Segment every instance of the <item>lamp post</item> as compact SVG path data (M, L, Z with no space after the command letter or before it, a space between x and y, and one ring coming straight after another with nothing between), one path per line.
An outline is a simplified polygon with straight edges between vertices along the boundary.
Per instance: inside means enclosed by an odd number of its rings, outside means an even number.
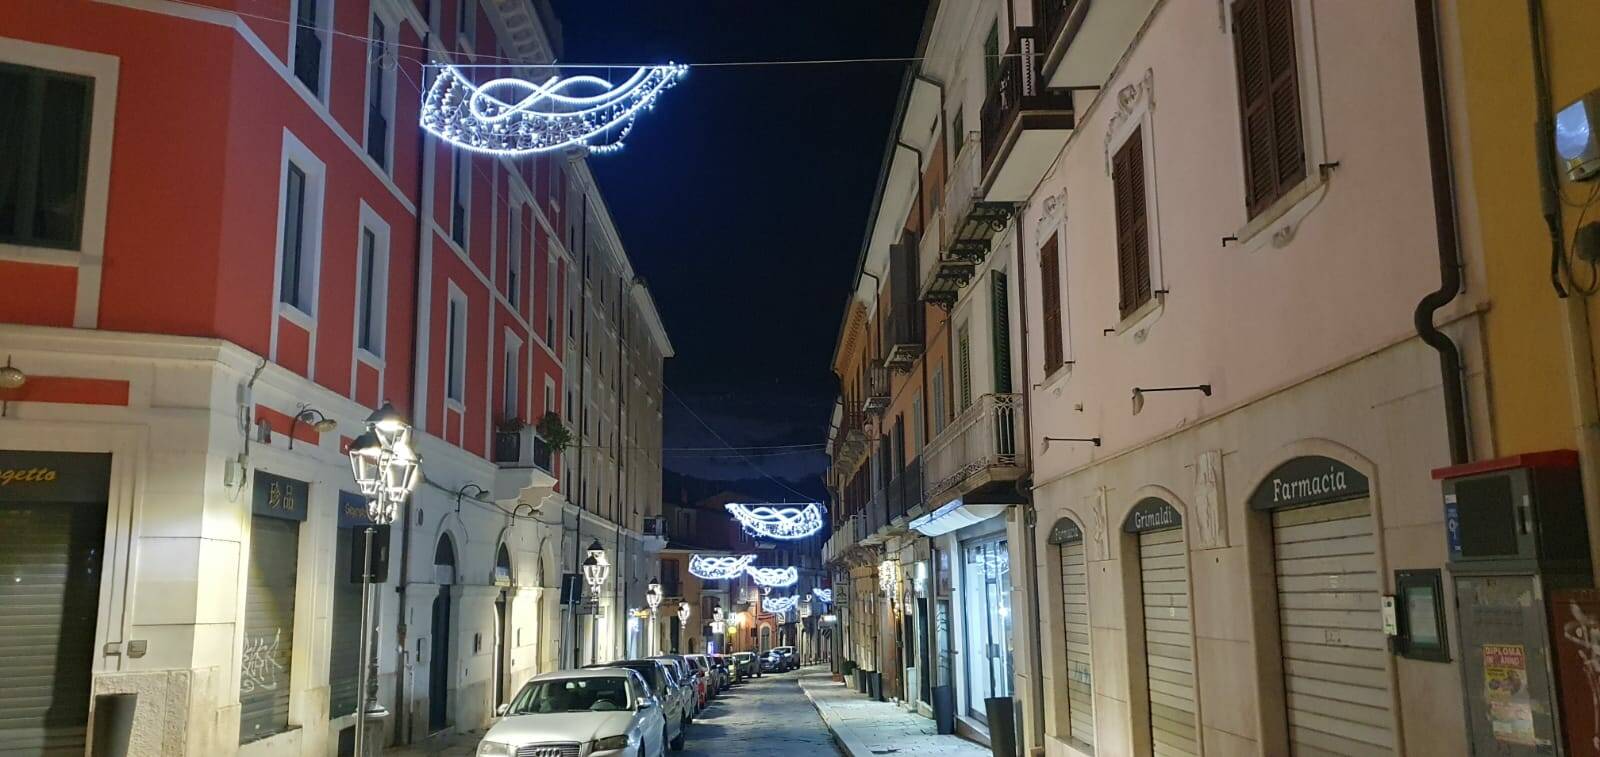
M586 582L590 590L592 611L591 616L591 664L597 663L599 595L609 573L609 566L606 562L604 549L597 538L589 547L587 556L582 565L582 571Z
M658 610L663 598L662 587L658 579L652 578L647 587L646 600L649 611L650 626L646 641L650 654L656 654L655 643Z
M676 613L680 623L680 632L679 637L680 641L688 635L688 623L691 613L691 608L689 604L680 598ZM672 651L676 654L680 650L676 648Z
M361 493L368 501L368 524L364 530L364 552L361 614L362 618L361 665L358 671L358 690L365 699L357 708L357 726L354 736L355 755L364 757L371 746L366 732L369 722L381 722L390 714L378 701L377 619L372 600L373 546L377 526L393 524L400 506L419 483L421 458L410 445L411 427L390 403L386 402L366 420L366 431L351 442L348 452L355 480Z

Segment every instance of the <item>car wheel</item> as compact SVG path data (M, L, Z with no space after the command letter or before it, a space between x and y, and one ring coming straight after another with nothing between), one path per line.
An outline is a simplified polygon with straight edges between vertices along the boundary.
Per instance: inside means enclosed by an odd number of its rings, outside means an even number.
M680 751L685 747L687 732L687 724L681 724L677 737L668 743L672 751Z
M657 757L666 757L666 753L668 749L668 743L665 726L664 724L660 734L660 747L657 753Z

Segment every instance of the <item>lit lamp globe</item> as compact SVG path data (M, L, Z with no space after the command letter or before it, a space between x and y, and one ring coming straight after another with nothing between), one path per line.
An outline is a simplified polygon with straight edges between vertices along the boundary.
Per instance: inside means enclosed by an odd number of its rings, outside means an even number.
M663 598L662 587L657 579L652 578L647 586L646 599L647 604L652 615L655 614Z
M678 618L681 624L687 624L691 614L691 609L689 604L685 602L680 602L678 606L677 613Z

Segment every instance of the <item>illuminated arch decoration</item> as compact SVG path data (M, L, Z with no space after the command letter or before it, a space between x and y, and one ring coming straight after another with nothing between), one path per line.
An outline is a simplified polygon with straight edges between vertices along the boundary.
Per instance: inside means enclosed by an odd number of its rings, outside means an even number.
M774 568L750 566L745 569L756 585L768 588L791 586L798 581L798 573L796 567Z
M688 569L691 575L704 580L717 580L737 578L743 574L756 555L724 556L711 556L707 557L696 554L690 557Z
M788 612L795 607L798 599L797 595L791 595L784 597L767 597L761 600L761 606L764 612L772 614L783 614Z
M762 505L749 505L729 502L725 507L740 524L745 531L755 536L773 539L790 540L808 537L820 531L823 526L821 507L818 503Z
M672 64L637 68L629 78L617 85L592 75L552 76L540 83L517 77L496 78L479 85L469 80L458 68L446 64L434 66L436 76L424 96L420 120L423 128L454 146L481 153L505 155L526 155L584 146L598 154L620 149L641 111L651 108L660 93L674 85L687 71L687 66Z
M815 598L825 604L832 604L833 600L833 593L831 589L821 588L813 588L812 593Z

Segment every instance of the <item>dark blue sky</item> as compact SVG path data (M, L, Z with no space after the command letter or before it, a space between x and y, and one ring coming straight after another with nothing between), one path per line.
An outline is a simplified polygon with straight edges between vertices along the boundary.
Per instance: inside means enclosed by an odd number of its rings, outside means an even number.
M824 442L836 384L829 363L905 63L864 64L696 68L640 119L622 152L590 159L636 271L648 281L678 355L667 364L666 447L716 447L721 443L673 398L674 393L733 446ZM911 56L926 6L918 0L840 0L800 3L742 0L647 2L554 1L569 63L707 62ZM668 452L668 468L701 478L748 479L754 466L820 494L821 452L737 458Z

